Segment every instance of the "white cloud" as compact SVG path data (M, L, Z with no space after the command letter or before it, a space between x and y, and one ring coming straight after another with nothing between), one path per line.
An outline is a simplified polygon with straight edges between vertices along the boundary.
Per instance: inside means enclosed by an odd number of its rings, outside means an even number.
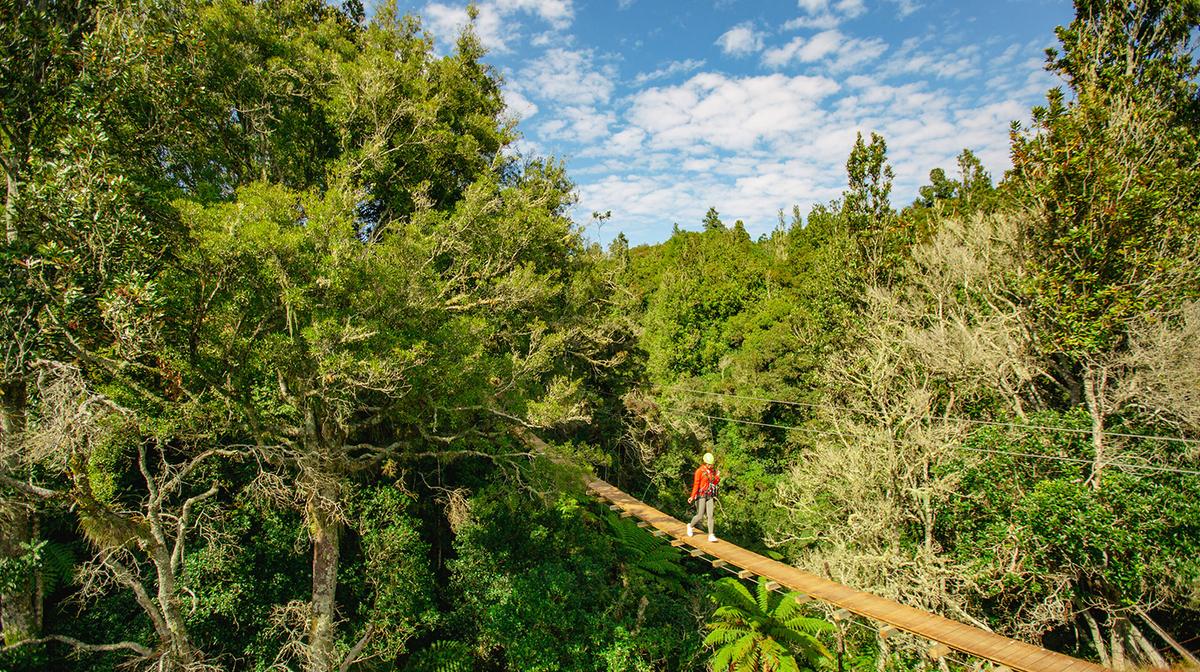
M527 119L535 115L538 111L539 107L519 93L511 89L505 88L502 93L505 104L508 109L520 119Z
M866 12L865 0L842 0L832 3L827 0L799 0L798 4L803 14L784 23L782 27L785 31L800 29L828 30L838 27L844 20L856 18Z
M596 155L585 146L608 136L617 116L609 107L615 86L615 69L611 66L597 66L594 51L555 48L547 50L508 79L512 89L537 108L540 120L532 129L536 137L547 143L558 143L557 152L562 150L561 144L584 145L583 149L576 147L569 148L570 153Z
M648 73L640 73L634 78L633 82L635 86L641 86L651 81L667 78L682 74L686 74L698 69L704 65L706 61L694 59L688 59L681 61L674 61L660 68Z
M422 12L426 20L427 27L442 44L453 44L463 29L470 21L465 7L455 6L433 2L426 5ZM491 51L506 52L508 47L503 36L502 18L492 5L478 6L478 14L475 23L475 31L482 44Z
M615 156L622 156L632 154L640 150L646 134L642 129L634 127L628 127L614 134L603 149L603 151Z
M810 63L825 60L829 61L831 71L842 71L850 69L877 58L887 50L887 44L878 38L849 38L837 29L823 31L807 38L800 36L780 47L767 50L763 55L763 64L778 69L793 62Z
M785 22L782 26L784 30L792 30L804 28L809 29L825 30L835 28L841 23L841 18L831 13L826 13L814 16L804 16L795 18Z
M566 47L573 45L575 42L575 35L554 30L548 30L534 35L528 40L531 46L542 48L551 46Z
M573 20L574 12L572 0L492 0L498 11L504 15L519 13L527 13L538 17L558 30L562 30L570 26Z
M832 3L828 0L798 0L798 7L809 16L836 13L851 18L855 18L866 12L865 0L838 0Z
M614 113L601 111L589 106L568 106L557 111L559 116L539 126L540 135L547 139L586 143L594 141L608 134L609 125L616 121Z
M916 0L889 0L897 5L897 14L899 18L903 19L921 9L924 5Z
M789 77L779 74L755 77L731 78L715 73L702 73L678 86L648 89L634 95L627 116L632 124L646 131L651 147L698 151L707 146L730 150L749 150L758 142L811 128L818 115L820 101L838 90L838 84L828 78L803 76Z
M865 13L866 9L864 0L840 0L835 7L838 12L850 18L855 18Z
M874 74L851 75L839 83L825 77L789 77L782 74L737 78L715 73L701 73L678 85L653 88L634 94L622 121L625 127L587 151L596 161L575 174L592 178L581 180L579 212L613 210L602 236L624 230L634 242L662 239L673 221L695 231L708 205L715 206L727 222L742 218L753 237L774 228L777 211L797 205L804 211L838 197L845 188L844 162L857 133L880 132L888 142L889 160L896 171L893 205L905 206L935 166L953 170L955 156L965 147L971 148L997 178L1008 165L1008 123L1028 116L1028 105L996 92L989 101L973 102L955 90L934 88L922 80L893 86ZM823 62L839 57L818 42L807 56Z
M978 77L982 71L982 62L979 45L972 44L952 49L939 47L935 44L930 44L928 39L909 38L905 41L892 59L881 69L881 73L887 76L906 74L947 79L964 79Z
M594 53L589 50L571 50L556 48L547 51L520 71L515 85L526 95L571 106L592 105L608 102L614 88L614 78L610 68L597 69L594 65Z
M716 42L726 54L740 57L760 51L764 45L762 35L758 33L750 23L743 23L730 29L719 37Z
M794 16L781 29L804 31L773 38L780 26L750 21L732 26L716 43L727 55L751 55L776 71L749 77L705 71L705 62L679 51L675 61L638 61L633 40L614 42L636 68L619 78L613 54L571 46L570 35L554 28L572 15L532 0L480 0L494 11L483 26L515 47L535 40L547 48L507 56L504 97L510 112L523 116L520 151L567 156L580 201L574 212L582 222L592 210L612 210L614 219L588 233L608 238L623 230L636 243L663 239L674 220L687 229L698 229L705 210L714 205L728 222L743 218L753 237L774 228L777 210L799 205L802 211L840 196L845 187L844 164L857 132L879 132L886 138L896 177L892 200L897 207L907 204L935 166L953 170L955 157L965 146L974 150L997 180L1008 165L1008 124L1011 119L1028 119L1028 109L1053 82L1041 69L1037 45L1011 39L967 42L931 28L922 36L894 46L861 31L853 20L869 9L863 0L798 0ZM894 21L927 0L889 0L869 5L882 19ZM517 18L537 28L521 35L514 27ZM436 0L448 16L460 0ZM665 36L646 33L647 44Z
M799 45L794 57L802 62L811 62L819 60L838 50L840 46L846 42L845 36L836 30L829 30L816 34L801 45Z
M490 50L502 53L510 52L509 42L519 36L520 24L516 17L523 15L531 16L547 24L555 31L561 31L570 27L574 17L573 0L486 0L476 5L477 15L475 30L482 44ZM466 6L450 5L435 1L426 4L422 11L428 28L442 45L451 45L469 22Z

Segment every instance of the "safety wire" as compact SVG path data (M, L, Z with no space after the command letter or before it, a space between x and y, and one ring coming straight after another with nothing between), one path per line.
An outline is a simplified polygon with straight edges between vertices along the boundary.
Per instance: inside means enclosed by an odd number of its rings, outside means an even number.
M743 420L694 412L685 412L686 414L707 419L710 438L713 434L712 420L718 420L797 431L813 434L837 436L835 432ZM687 552L685 556L705 562L712 568L724 570L739 580L743 580L740 569L726 562L714 568L712 561L702 555L693 555ZM857 614L852 614L846 621L852 625L860 628L867 634L871 636L877 636L879 632L861 620ZM959 665L964 669L970 668L969 660L959 659L957 651L942 657ZM835 610L835 605L827 604L828 610ZM914 650L915 655L921 655L919 650ZM1091 462L1087 460L1079 460L1083 462ZM905 649L913 649L908 645ZM986 451L990 452L1003 452L1001 451ZM735 395L721 395L725 396L737 396Z
M752 421L691 411L676 411L683 414L706 418L711 421L719 420L741 424L779 429L826 436L842 436L839 432ZM1074 463L1091 464L1093 460L1082 458L1074 458L1049 454L1014 451L1004 451L962 446L957 449L970 452L996 454L1017 457L1024 457ZM1105 466L1136 470L1172 473L1200 476L1200 470L1183 469L1158 465L1105 462ZM884 438L884 440L894 445L900 443L895 438Z
M713 396L765 402L791 406L838 411L885 417L884 413L867 409L857 409L826 404L821 404L783 400L729 393L713 392L678 386L669 386L664 389L679 391L695 395ZM945 422L957 422L967 424L1070 433L1091 435L1093 430L1076 428L981 420L946 416L932 418ZM1107 436L1200 445L1200 439L1181 437L1148 435L1106 431L1102 435Z
M793 406L852 412L881 417L883 413L866 410L733 394L709 392L679 387L669 387L687 393L767 402ZM709 421L710 435L712 431L712 421L717 420L824 436L841 436L837 432L739 419L696 412L681 411L686 414L704 418ZM1090 434L1090 430L1070 428L946 417L934 419L962 422L968 424L1071 433ZM1016 451L1006 451L960 446L961 451L1041 459L1071 463L1092 464L1089 459ZM1105 466L1147 471L1174 473L1186 475L1200 475L1200 471L1155 465L1110 463ZM1114 432L1102 432L1106 436L1194 444L1200 444L1200 440L1178 437L1170 437ZM941 657L966 669L975 669L968 659L963 658L961 652L953 651ZM849 622L873 636L878 632L856 617L850 617ZM740 573L726 564L721 566L735 576ZM887 438L888 443L897 444L897 439Z

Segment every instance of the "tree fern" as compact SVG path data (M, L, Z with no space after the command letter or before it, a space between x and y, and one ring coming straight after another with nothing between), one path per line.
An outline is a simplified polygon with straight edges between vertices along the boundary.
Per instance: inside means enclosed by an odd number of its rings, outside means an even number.
M470 672L473 667L473 654L469 645L463 642L455 640L438 640L427 648L414 654L411 660L405 669L414 672Z
M675 592L682 592L682 581L687 574L679 563L679 554L676 549L660 541L633 523L609 513L606 519L620 550L625 571L631 578L644 583L655 583Z
M25 543L21 545L24 552L18 557L0 559L0 589L9 590L40 570L42 575L45 594L51 594L60 587L70 582L77 562L74 553L68 544L47 540L43 540L35 543Z
M779 594L767 589L767 579L760 578L754 595L741 582L729 577L715 582L712 598L719 606L714 612L703 644L716 648L710 662L715 672L798 672L826 666L831 657L829 652L817 637L833 630L833 626L823 620L804 616L797 606L794 593Z
M70 544L53 541L45 541L41 551L41 567L44 593L48 595L52 594L61 587L72 582L78 561L73 548Z

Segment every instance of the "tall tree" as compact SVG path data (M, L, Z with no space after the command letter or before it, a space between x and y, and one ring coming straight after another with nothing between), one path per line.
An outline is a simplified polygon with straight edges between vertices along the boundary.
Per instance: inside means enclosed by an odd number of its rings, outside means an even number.
M1013 128L1013 179L1028 213L1021 231L1030 279L1024 289L1044 352L1056 362L1055 372L1073 403L1083 403L1091 425L1091 467L1086 479L1096 497L1122 480L1110 465L1135 446L1111 440L1110 420L1123 414L1158 416L1158 410L1116 392L1140 367L1129 357L1131 338L1148 321L1178 321L1178 312L1200 292L1200 161L1198 67L1191 57L1200 20L1200 5L1186 0L1158 0L1137 3L1112 0L1077 0L1075 21L1057 31L1062 51L1048 50L1047 67L1065 78L1074 92L1073 101L1055 88L1044 107L1035 108L1032 129ZM1133 597L1117 582L1094 576L1083 589L1089 600L1086 610L1098 609L1110 631L1107 645L1096 627L1093 642L1117 669L1138 658L1134 641L1144 637L1122 609ZM1169 444L1146 447L1161 460L1179 459Z
M895 172L887 161L887 147L884 137L872 132L870 144L864 143L861 132L857 135L846 164L848 187L843 195L842 213L859 250L860 268L866 278L874 282L885 280L898 264L900 247L903 242L897 229L897 220L889 199Z
M21 279L25 274L11 270L45 239L22 214L34 168L32 159L49 148L68 114L65 106L80 72L81 44L93 21L93 3L80 1L25 3L16 0L0 3L0 81L4 82L0 96L0 167L4 169L6 184L3 218L5 236L0 258L6 270L3 285L3 366L0 377L0 472L9 473L16 469L25 433L29 400L28 377L38 349L38 298ZM0 618L6 642L16 642L39 629L33 582L21 581L15 590L0 593ZM0 512L0 558L16 558L27 551L21 546L31 541L31 516L24 506L6 502Z
M1059 361L1059 374L1074 400L1082 399L1092 416L1094 461L1090 482L1098 488L1114 447L1105 443L1106 420L1118 410L1107 403L1110 387L1122 376L1115 361L1126 348L1130 331L1145 314L1172 310L1200 290L1200 141L1197 132L1197 67L1191 60L1192 37L1200 19L1200 9L1191 2L1076 2L1077 18L1059 33L1063 51L1048 53L1048 68L1066 77L1076 96L1069 103L1059 89L1050 93L1047 106L1034 109L1034 128L1013 130L1013 176L1031 213L1023 229L1031 276L1027 290L1047 352Z
M959 172L956 197L962 202L963 210L969 211L982 205L994 190L991 176L984 168L978 157L969 149L964 149L958 156L956 160Z
M129 329L146 316L146 304L176 224L160 192L172 182L163 172L161 159L175 150L172 138L186 136L191 126L181 92L189 88L188 64L194 52L185 32L163 33L177 18L170 4L138 9L104 3L4 3L2 73L6 84L0 109L0 158L6 172L6 235L0 253L6 272L0 282L3 365L0 386L0 470L18 470L30 402L37 392L29 383L35 361L80 361L81 350L122 349L138 340ZM28 592L3 598L6 637L13 638L37 629L37 597ZM5 518L4 555L10 554L29 538L29 514L19 507Z
M710 231L723 230L726 228L719 216L719 214L715 207L710 207L706 213L703 220L703 231Z

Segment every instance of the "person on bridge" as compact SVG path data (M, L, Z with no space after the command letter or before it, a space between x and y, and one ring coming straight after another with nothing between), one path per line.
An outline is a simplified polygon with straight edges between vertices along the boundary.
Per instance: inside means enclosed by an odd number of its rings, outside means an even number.
M708 535L708 542L714 542L718 541L713 532L713 509L720 480L720 471L713 466L715 456L710 451L704 454L704 463L695 471L692 490L688 502L697 501L697 512L687 527L687 533L689 537L694 535L694 526L707 515Z

